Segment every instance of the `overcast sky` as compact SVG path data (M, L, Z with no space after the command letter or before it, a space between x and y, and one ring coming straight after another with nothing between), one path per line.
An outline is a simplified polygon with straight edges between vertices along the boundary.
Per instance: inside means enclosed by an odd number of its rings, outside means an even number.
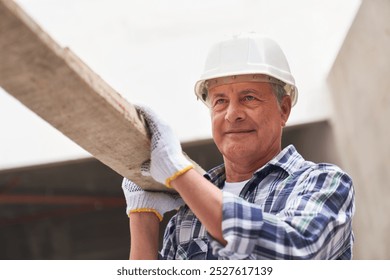
M197 102L193 90L194 84L201 74L207 50L216 41L238 33L255 32L269 36L279 42L288 59L299 90L299 102L293 109L288 126L327 118L330 110L325 80L361 1L357 0L215 0L211 1L155 0L18 0L19 4L63 47L69 47L88 65L131 103L147 104L167 120L174 128L182 142L211 137L208 111L201 102ZM0 169L33 164L84 157L88 154L0 89L0 125L2 129L0 141Z

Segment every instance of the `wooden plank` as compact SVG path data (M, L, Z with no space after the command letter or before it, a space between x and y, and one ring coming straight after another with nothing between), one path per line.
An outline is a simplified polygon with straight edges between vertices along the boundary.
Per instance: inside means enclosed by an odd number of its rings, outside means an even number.
M133 105L128 102L90 69L74 54L67 48L62 48L46 33L14 2L10 0L0 0L0 86L6 91L46 121L95 157L121 175L132 180L147 190L168 190L166 188L149 177L144 177L140 172L140 165L150 157L150 143L143 121L137 113Z

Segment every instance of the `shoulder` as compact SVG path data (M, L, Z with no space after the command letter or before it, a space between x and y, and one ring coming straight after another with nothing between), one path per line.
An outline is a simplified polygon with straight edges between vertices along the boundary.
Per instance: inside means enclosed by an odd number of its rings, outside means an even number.
M324 177L322 176L333 177L342 177L346 180L352 182L351 177L345 171L335 164L322 162L323 163L317 163L304 159L292 144L283 150L277 157L277 164L294 177L301 177L311 176L315 177L317 176Z
M297 173L303 173L301 172L308 173L306 174L313 177L328 178L340 178L347 182L350 182L352 185L352 179L349 174L342 169L338 166L334 164L328 163L314 163L309 161L305 161L305 163L301 168L297 170Z
M353 184L351 176L337 165L330 163L315 163L305 159L296 151L294 147L287 147L290 155L286 161L281 166L289 175L285 183L295 190L315 191L324 190L328 190L339 187L348 192L353 190Z
M317 199L324 200L330 198L342 201L346 200L353 200L354 194L354 188L352 179L346 172L336 165L328 163L315 163L307 161L304 165L293 173L290 177L289 183L287 183L293 191L294 193L302 195L314 195Z

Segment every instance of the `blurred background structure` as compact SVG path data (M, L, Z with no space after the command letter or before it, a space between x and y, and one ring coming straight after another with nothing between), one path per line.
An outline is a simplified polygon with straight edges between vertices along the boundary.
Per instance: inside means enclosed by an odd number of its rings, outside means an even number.
M357 211L354 226L356 234L355 257L366 259L390 259L390 243L388 238L390 231L390 205L388 201L390 197L390 148L389 144L390 134L390 126L387 122L390 118L390 58L390 1L381 0L363 2L336 58L328 78L328 83L332 97L333 113L330 120L337 144L337 149L342 165L351 175L355 182Z
M200 74L207 49L215 41L235 33L254 31L268 35L278 41L285 51L300 92L298 103L294 108L283 138L283 145L294 144L306 159L318 162L333 162L345 170L354 178L357 206L354 224L355 241L354 259L390 259L390 243L387 238L390 228L390 206L387 202L390 197L389 144L390 126L386 123L390 116L390 60L390 4L389 0L337 1L306 0L250 1L126 1L120 0L80 1L18 0L19 4L61 45L68 46L105 80L131 102L147 104L168 120L177 131L186 153L206 170L223 161L211 139L208 111L193 95L193 85ZM120 186L122 178L58 132L0 89L0 249L0 259L124 259L128 257L129 247L128 219L125 214L125 203Z

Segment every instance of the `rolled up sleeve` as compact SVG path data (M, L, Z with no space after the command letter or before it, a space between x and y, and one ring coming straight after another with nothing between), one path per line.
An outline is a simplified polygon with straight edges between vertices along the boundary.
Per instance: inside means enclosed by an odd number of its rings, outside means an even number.
M260 236L263 224L263 217L262 210L255 205L246 201L239 197L227 192L223 192L223 213L222 230L224 238L227 242L227 246L222 246L219 242L215 240L210 236L211 241L211 245L213 249L213 254L223 258L232 259L245 259L250 258L250 255L253 251L259 236Z

